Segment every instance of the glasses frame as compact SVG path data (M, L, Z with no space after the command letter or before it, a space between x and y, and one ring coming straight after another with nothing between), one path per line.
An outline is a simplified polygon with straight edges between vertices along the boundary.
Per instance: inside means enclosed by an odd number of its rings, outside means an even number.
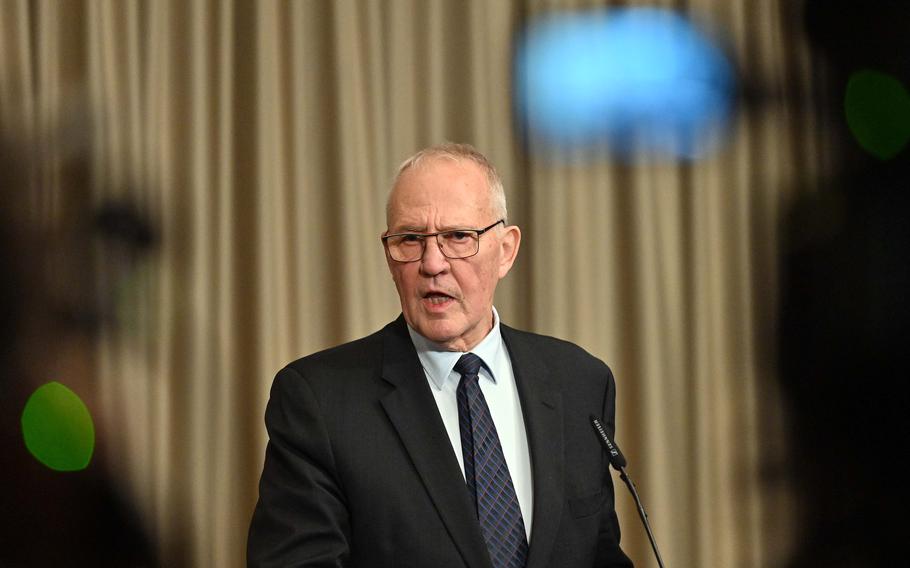
M501 223L505 226L505 219L501 219L482 229L466 228L458 228L432 233L420 233L408 232L385 235L381 236L381 239L390 259L396 262L406 263L421 261L426 253L426 246L427 240L431 237L436 237L436 242L442 255L446 258L453 260L469 258L477 255L480 249L479 242L481 236ZM475 232L477 235L477 250L471 255L460 257L452 257L446 254L439 239L439 235L447 234L457 232ZM407 235L422 237L423 248L419 257L412 260L401 260L395 259L389 249L387 240L392 237L409 236Z

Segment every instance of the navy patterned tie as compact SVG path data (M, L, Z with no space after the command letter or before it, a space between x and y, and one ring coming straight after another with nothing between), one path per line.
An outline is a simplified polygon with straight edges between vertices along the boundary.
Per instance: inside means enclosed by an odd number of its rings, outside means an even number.
M478 374L483 361L471 352L463 355L453 369L462 375L457 390L460 432L466 480L467 485L474 499L481 531L486 542L493 566L497 568L524 568L527 559L528 547L524 524L516 494L498 435L485 399L480 389Z

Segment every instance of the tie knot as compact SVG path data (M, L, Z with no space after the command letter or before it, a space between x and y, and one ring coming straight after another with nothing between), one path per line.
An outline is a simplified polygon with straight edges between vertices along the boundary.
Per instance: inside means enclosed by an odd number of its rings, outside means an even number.
M454 370L463 376L477 376L483 363L482 359L473 353L467 353L462 355L455 365Z

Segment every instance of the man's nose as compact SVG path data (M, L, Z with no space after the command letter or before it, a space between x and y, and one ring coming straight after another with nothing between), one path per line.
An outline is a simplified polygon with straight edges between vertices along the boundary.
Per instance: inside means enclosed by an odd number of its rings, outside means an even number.
M420 265L421 271L428 275L435 275L443 272L449 268L449 259L443 254L438 239L434 237L427 239Z

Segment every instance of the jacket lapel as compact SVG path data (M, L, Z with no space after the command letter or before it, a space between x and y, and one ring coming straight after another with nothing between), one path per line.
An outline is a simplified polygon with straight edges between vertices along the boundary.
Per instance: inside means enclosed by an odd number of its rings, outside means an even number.
M381 404L399 435L427 491L455 544L469 567L492 567L476 518L476 514L445 428L402 317L385 328L382 378L396 388L381 399Z
M542 568L548 564L561 517L564 501L564 471L563 414L561 393L549 379L549 372L545 363L521 337L520 332L501 324L502 334L509 352L520 398L528 441L531 461L534 499L533 519L527 568Z

